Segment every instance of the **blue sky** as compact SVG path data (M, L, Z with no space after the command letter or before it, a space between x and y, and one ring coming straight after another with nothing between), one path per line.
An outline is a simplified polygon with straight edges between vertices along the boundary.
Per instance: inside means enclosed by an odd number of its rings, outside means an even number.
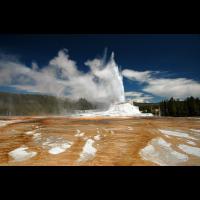
M102 56L105 48L108 48L108 55L110 55L112 51L115 53L115 60L122 72L125 69L133 70L139 72L149 71L151 77L149 81L157 79L166 79L168 78L173 81L180 78L184 78L186 82L195 81L194 87L197 88L200 81L200 35L179 35L163 34L159 35L147 34L134 35L129 34L119 35L83 35L73 34L69 35L0 35L0 54L5 55L13 56L17 57L20 62L26 66L30 66L32 62L36 62L40 69L41 68L49 63L49 61L56 56L59 50L66 48L71 60L75 60L80 71L88 72L89 68L83 64L84 62L89 59ZM132 78L124 76L124 83L125 91L130 91L141 92L148 95L152 95L154 98L150 101L158 101L161 99L169 97L170 93L166 95L159 92L154 92L154 88L150 85L151 88L144 89L145 85L151 84L149 82L137 79L134 74ZM0 91L19 91L5 84L0 84ZM190 84L189 90L194 86ZM181 84L181 80L177 84ZM185 97L181 93L181 97ZM200 90L196 89L197 93ZM157 74L153 72L159 72ZM198 93L196 96L200 96Z

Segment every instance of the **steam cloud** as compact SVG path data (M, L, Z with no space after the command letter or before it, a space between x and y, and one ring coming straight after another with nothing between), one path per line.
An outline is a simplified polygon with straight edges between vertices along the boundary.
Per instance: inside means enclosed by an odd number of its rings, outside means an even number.
M51 60L50 60L48 65L42 68L38 67L37 63L32 63L32 66L27 66L23 64L16 60L9 59L9 57L5 57L0 60L0 86L8 86L16 88L17 90L21 90L31 92L43 93L63 97L68 97L74 99L78 99L82 97L87 99L93 102L103 102L108 104L117 102L121 102L125 101L125 97L123 83L121 74L119 72L118 67L114 59L114 55L113 52L108 62L106 62L105 56L101 59L88 60L84 64L90 68L90 70L88 73L84 73L78 70L76 62L70 59L67 51L68 50L64 49L59 51L57 56Z

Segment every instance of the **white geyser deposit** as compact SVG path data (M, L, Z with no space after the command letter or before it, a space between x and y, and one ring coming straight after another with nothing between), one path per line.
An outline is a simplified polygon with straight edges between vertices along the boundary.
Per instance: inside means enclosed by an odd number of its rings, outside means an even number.
M95 156L96 152L97 151L95 147L93 147L93 145L95 141L91 139L88 139L86 142L80 155L80 159L79 157L78 162L86 161L93 158Z
M18 148L13 150L14 151L9 152L9 156L11 156L14 160L14 161L18 162L27 160L37 155L37 152L32 151L28 150L28 147L24 146L22 146Z

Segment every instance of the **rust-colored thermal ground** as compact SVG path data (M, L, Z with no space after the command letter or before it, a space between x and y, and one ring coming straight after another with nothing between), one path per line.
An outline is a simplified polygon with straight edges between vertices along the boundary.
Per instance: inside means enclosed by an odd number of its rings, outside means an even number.
M143 117L115 118L107 117L85 118L53 117L0 117L0 165L23 166L61 166L74 166L78 165L95 166L140 166L159 165L160 161L164 165L169 165L172 163L170 159L176 159L173 156L175 155L169 148L161 145L147 148L147 146L152 144L151 141L156 138L162 138L165 142L169 144L172 149L178 153L180 160L177 162L173 160L174 165L200 165L200 157L199 153L200 147L200 118L169 118ZM163 134L160 130L166 130L174 132L182 132L179 136ZM185 145L189 146L189 150L186 152L178 146ZM183 156L185 160L181 160ZM182 156L179 156L179 152Z

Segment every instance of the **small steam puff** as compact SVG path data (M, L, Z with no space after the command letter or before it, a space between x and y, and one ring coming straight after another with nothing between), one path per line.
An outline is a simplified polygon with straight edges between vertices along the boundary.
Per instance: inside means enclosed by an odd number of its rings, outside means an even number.
M93 102L102 102L110 104L110 103L123 102L125 101L124 89L122 77L118 69L118 67L114 59L114 52L107 63L105 55L102 59L95 59L86 61L85 65L91 69L88 73L84 73L78 70L76 62L70 59L67 51L68 50L64 49L59 51L57 56L51 60L47 66L40 68L38 67L37 63L32 63L32 66L30 67L24 65L15 60L10 60L6 57L0 60L0 85L4 85L14 87L19 90L25 90L23 91L43 93L59 96L63 96L68 97L73 99L77 99L82 97L88 99Z

